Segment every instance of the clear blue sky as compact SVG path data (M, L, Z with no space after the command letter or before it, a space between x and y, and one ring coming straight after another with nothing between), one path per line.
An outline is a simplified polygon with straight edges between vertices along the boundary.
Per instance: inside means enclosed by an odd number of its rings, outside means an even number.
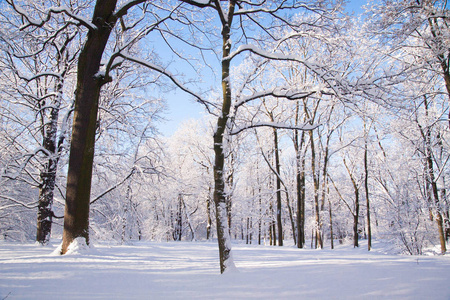
M167 104L167 111L163 118L168 120L157 124L159 131L164 135L168 137L172 135L177 129L181 122L190 119L199 119L205 112L204 107L196 103L192 99L192 97L181 91L177 91L166 95L168 99ZM367 0L349 0L347 6L347 12L358 14L362 13L361 7L367 3Z

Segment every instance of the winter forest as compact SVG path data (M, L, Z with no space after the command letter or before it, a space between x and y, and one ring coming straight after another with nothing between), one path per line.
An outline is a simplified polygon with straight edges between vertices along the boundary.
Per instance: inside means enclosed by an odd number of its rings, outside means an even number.
M74 241L107 241L125 245L138 241L173 242L210 241L218 245L220 272L234 268L232 249L233 243L311 249L332 249L344 243L370 251L375 241L383 241L407 255L421 255L433 246L436 254L446 254L450 235L450 161L450 5L445 0L369 0L357 15L348 9L348 0L301 1L293 0L182 0L178 1L114 0L0 0L0 240L14 242L60 243L60 255L64 255ZM172 135L161 134L168 115L168 103L175 100L201 109L201 117L183 121Z

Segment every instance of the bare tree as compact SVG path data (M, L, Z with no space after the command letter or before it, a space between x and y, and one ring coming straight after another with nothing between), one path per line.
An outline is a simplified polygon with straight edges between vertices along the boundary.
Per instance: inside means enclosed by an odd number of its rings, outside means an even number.
M29 124L23 126L30 129L36 126L36 134L31 130L24 130L20 133L14 132L17 136L11 139L12 144L20 141L19 135L31 134L37 143L19 146L24 159L18 159L24 162L21 167L14 167L14 163L10 164L9 169L16 169L15 174L9 173L10 178L23 175L33 177L39 188L36 242L43 244L49 243L54 214L52 206L57 178L58 163L65 150L65 141L68 135L70 115L72 111L71 102L65 94L71 89L71 77L79 50L79 30L67 24L68 17L61 16L36 28L27 27L20 19L21 14L9 8L11 15L7 16L3 14L5 29L1 34L3 47L5 70L3 74L16 82L15 95L10 94L9 98L17 98L15 102L31 109L32 113L21 116L15 119L29 120ZM29 3L29 7L38 11L42 9L41 4L35 3ZM26 169L30 170L36 167L39 171L39 176L34 176L33 170L26 175ZM37 144L36 150L29 148ZM55 4L49 0L48 5ZM35 114L34 122L31 114ZM64 119L59 120L62 114Z

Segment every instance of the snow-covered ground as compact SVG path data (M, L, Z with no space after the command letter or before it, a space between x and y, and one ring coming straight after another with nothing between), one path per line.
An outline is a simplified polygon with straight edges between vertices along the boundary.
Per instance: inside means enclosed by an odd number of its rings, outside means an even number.
M375 244L376 250L369 252L363 247L354 250L350 245L340 246L335 250L300 250L291 246L277 247L236 244L232 247L237 270L220 276L219 272L217 244L212 242L174 242L166 243L138 242L127 246L96 244L94 249L82 250L75 248L70 255L62 256L51 254L56 247L43 247L32 244L0 242L0 299L195 299L409 299L450 299L450 256L406 256L387 254L381 244Z

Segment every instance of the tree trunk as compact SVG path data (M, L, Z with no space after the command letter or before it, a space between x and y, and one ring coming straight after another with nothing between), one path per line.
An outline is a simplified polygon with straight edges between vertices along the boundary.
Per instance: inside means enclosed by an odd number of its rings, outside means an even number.
M302 131L300 141L298 135L298 130L294 130L294 147L296 155L296 183L297 205L297 248L304 248L305 240L305 224L304 220L305 216L304 214L305 200L305 157L301 153L305 139L305 131ZM299 104L298 100L296 104L295 124L297 127L299 120Z
M319 194L319 177L316 170L316 165L315 146L313 134L313 131L309 131L310 138L311 154L311 164L314 186L314 198L315 222L316 220L315 229L315 234L314 238L315 242L315 248L319 247L319 248L323 249L323 243L321 234L321 230L322 224L320 218Z
M354 248L360 247L359 246L358 228L358 224L359 214L355 212L355 213L353 216L354 220L353 221L353 228L354 244ZM359 205L358 203L357 208L355 211L359 211Z
M436 221L442 254L446 254L446 240L444 230L444 223L442 215L442 211L436 179L434 172L433 154L431 140L431 129L429 125L424 131L422 126L416 121L419 127L422 137L424 141L425 155L426 162L425 163L426 177L427 186L431 185L431 194L433 195L434 201L431 203L430 212ZM424 96L425 113L428 117L428 100L426 96Z
M223 94L222 111L218 118L216 130L214 134L214 152L215 156L214 171L214 178L215 184L213 197L216 209L217 236L218 240L220 264L220 270L222 274L229 268L234 268L234 263L231 254L231 242L229 232L228 223L227 204L225 190L224 165L225 161L224 137L231 107L231 88L229 79L230 71L230 58L228 58L231 50L231 45L230 32L236 1L230 0L227 19L222 20L223 55L222 64L222 88Z
M274 142L275 162L275 166L277 174L276 175L276 191L277 205L276 214L278 233L278 246L283 246L283 239L282 218L281 211L282 207L281 198L281 188L280 169L279 153L278 142L278 133L276 128L273 129L274 137Z
M372 237L371 228L370 207L369 195L368 180L368 149L367 141L368 137L366 136L365 146L364 151L364 168L365 172L364 177L365 175L364 182L365 189L366 203L367 224L368 245L368 251L370 251L372 247Z
M45 246L50 240L52 224L52 219L54 214L52 210L57 169L61 147L64 140L63 133L58 143L62 144L57 146L57 141L58 121L63 94L64 78L68 68L67 64L63 64L63 57L67 45L73 38L68 38L59 53L58 60L58 71L62 74L56 83L56 95L54 100L51 105L49 120L43 127L43 147L47 153L48 159L40 173L41 183L39 190L38 207L37 226L36 241ZM63 65L61 70L59 65Z
M432 191L434 199L434 217L437 223L438 231L440 242L441 250L441 254L445 254L447 250L446 247L446 242L444 230L444 225L439 198L438 190L437 185L434 174L433 159L432 161L431 151L429 143L425 146L428 148L427 155L428 171L429 179L431 183Z
M40 174L41 182L39 193L37 225L36 241L45 246L50 240L52 224L53 213L52 209L56 176L58 160L56 151L56 122L49 125L50 127L50 132L48 132L44 138L44 147L49 153L49 158Z
M37 226L36 241L43 245L48 244L50 240L52 224L53 212L52 208L53 202L55 182L56 179L57 161L55 158L50 158L44 166L44 170L40 173L41 181L41 185L39 191L38 213L37 220Z
M104 77L99 74L101 59L112 29L115 25L117 18L113 15L117 0L96 1L92 22L97 29L90 29L87 35L86 41L80 53L78 64L73 126L69 160L64 221L63 241L61 253L65 254L69 245L75 239L82 236L89 245L89 217L90 195L96 131L99 99L101 86L106 82Z
M330 199L328 198L329 211L330 227L330 231L331 245L331 249L334 249L334 239L333 224L332 211L332 207Z
M360 208L359 197L359 190L355 183L355 181L354 183L355 203L355 210L353 215L354 217L353 227L354 241L354 247L359 247L359 237L358 233L359 213ZM352 177L352 181L354 181L353 178Z
M183 224L182 215L182 196L180 193L178 196L177 213L176 212L175 234L175 241L181 241L182 235Z
M359 247L359 238L358 231L359 213L360 208L359 197L359 187L354 177L352 172L348 166L346 161L344 157L343 161L348 173L352 183L354 190L355 198L355 202L354 211L352 212L353 218L353 228L354 244L354 248ZM337 187L335 186L335 187L337 191ZM341 199L343 199L342 197L341 195ZM350 212L351 210L349 206Z
M206 204L207 222L207 228L206 226L207 234L207 240L210 240L211 236L211 228L212 224L211 215L211 199L210 195L211 191L211 186L208 191L208 194Z
M259 189L258 198L259 209L258 224L258 245L261 245L261 239L262 231L261 233L262 221L262 204L261 193L261 189Z
M303 130L300 142L300 144L298 138L298 131L295 131L294 139L294 143L296 154L296 169L297 167L296 176L296 183L297 205L297 248L304 248L305 238L305 225L304 218L305 196L305 160L304 156L300 159L300 152L303 145L305 135Z
M442 69L442 73L449 100L450 103L450 75L449 56L445 57L445 54L440 53L436 55L440 64ZM430 27L430 32L434 38L436 42L440 44L439 46L445 48L442 41L443 37L443 32L448 32L448 26L447 23L442 31L437 24L436 19L432 18L428 18L428 23ZM448 114L449 120L449 128L450 126L450 110Z

